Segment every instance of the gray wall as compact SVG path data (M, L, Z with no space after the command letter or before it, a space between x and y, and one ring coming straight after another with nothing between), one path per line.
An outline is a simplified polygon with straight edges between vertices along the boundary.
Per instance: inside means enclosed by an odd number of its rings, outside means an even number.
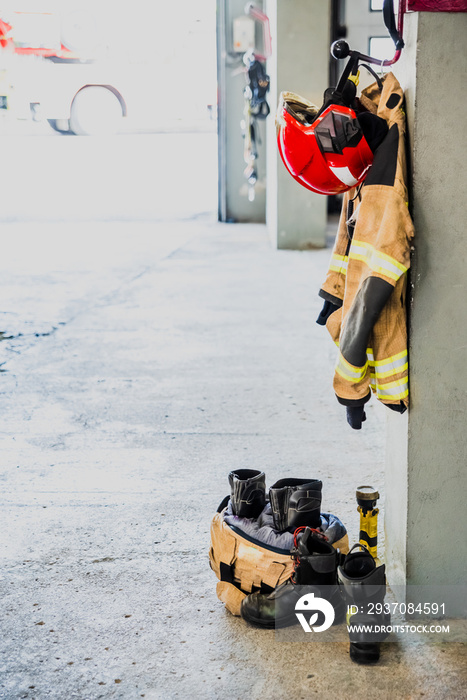
M467 53L464 46L467 33L467 14L415 13L406 16L405 48L402 61L393 68L406 92L409 138L412 154L413 189L411 205L416 231L415 252L411 274L410 343L410 380L411 400L408 423L397 416L388 416L386 523L386 541L393 543L387 552L389 579L397 582L406 575L408 584L465 584L466 541L463 532L466 523L467 403L466 235L465 192L467 188L465 118L467 111Z
M271 111L275 113L280 92L286 90L297 93L321 106L324 91L328 86L330 47L330 0L267 0L266 9L271 21L271 30L273 41L273 57L268 63L268 71L271 77ZM324 246L327 214L327 197L307 190L297 183L285 169L277 149L274 119L268 122L267 183L267 221L269 234L273 245L283 249L303 249Z

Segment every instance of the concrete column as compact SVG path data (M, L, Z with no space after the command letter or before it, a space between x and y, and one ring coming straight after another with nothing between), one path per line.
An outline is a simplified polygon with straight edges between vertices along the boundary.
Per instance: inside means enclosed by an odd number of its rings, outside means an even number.
M245 66L242 60L242 54L234 52L232 33L234 19L245 14L246 0L217 0L217 44L218 66L218 184L218 217L220 221L233 222L249 222L264 223L266 216L266 127L264 122L257 121L258 150L257 167L258 179L255 189L254 201L250 201L248 184L244 174L246 166L244 158L244 141L241 128L244 106L243 92L246 84ZM262 31L258 22L256 30L257 45L261 48L262 40ZM260 0L254 3L259 9L263 8Z
M320 106L322 102L324 91L328 86L330 51L330 2L326 0L266 0L266 10L270 19L273 45L273 57L268 63L268 72L271 78L270 102L271 111L275 113L280 92L286 90L298 93ZM324 248L327 211L327 196L314 194L296 183L284 167L277 149L274 119L272 117L267 124L267 184L266 219L272 244L282 249Z
M467 400L467 329L465 301L467 294L464 194L467 187L466 163L467 153L463 116L467 111L467 53L462 49L467 31L467 13L418 13L407 15L403 57L393 70L405 90L413 179L411 205L416 230L415 251L411 275L410 334L410 379L411 401L408 419L388 415L386 506L386 553L390 583L448 585L465 584L466 539L463 533L466 524L467 462L466 412ZM456 613L465 616L465 600Z

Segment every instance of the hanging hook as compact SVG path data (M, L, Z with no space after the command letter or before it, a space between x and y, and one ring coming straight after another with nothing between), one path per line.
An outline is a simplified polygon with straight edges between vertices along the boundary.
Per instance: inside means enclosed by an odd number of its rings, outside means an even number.
M384 77L385 73L384 72L384 67L389 64L387 63L388 59L382 59L382 60L379 67L379 76L380 78Z

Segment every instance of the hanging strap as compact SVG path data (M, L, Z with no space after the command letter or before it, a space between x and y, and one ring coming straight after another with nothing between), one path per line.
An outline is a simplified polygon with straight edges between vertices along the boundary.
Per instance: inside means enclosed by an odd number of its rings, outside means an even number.
M384 0L383 5L383 17L385 25L395 45L396 50L401 50L404 46L404 42L402 38L397 29L395 20L394 11L394 4L393 0Z

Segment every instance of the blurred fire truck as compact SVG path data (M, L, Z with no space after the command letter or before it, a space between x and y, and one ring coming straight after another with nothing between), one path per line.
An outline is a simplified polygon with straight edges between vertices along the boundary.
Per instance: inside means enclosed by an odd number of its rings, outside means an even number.
M78 135L107 134L116 133L127 115L127 93L131 86L126 63L115 47L119 42L118 32L109 40L112 28L112 14L101 17L88 10L55 11L9 10L0 8L0 114L7 112L20 119L46 119L56 131Z

